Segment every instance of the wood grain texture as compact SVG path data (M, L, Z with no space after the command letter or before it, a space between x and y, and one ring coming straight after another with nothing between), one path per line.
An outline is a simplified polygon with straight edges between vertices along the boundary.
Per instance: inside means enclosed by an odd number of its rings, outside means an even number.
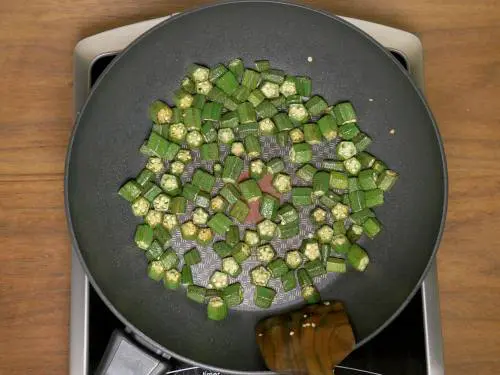
M69 243L63 208L63 170L66 147L72 124L72 49L79 39L110 28L179 11L209 1L155 0L79 0L2 0L0 4L0 70L2 77L0 94L0 374L67 374L70 261ZM369 0L314 0L306 3L342 15L361 18L405 29L418 34L422 39L425 50L426 92L444 138L448 159L450 183L450 199L448 220L438 259L447 374L477 373L483 375L499 374L500 369L500 298L500 237L497 232L500 227L500 199L497 194L500 189L500 107L497 102L500 95L500 14L497 0L477 0L472 3L462 0L431 1Z

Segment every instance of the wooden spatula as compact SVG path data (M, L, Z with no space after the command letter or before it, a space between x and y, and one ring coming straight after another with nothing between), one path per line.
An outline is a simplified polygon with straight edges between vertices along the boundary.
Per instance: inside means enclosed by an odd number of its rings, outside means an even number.
M305 375L331 375L334 368L339 363L353 350L355 343L354 335L342 302L327 302L307 306L299 310L268 318L259 322L256 328L256 339L265 362L269 369L280 374Z

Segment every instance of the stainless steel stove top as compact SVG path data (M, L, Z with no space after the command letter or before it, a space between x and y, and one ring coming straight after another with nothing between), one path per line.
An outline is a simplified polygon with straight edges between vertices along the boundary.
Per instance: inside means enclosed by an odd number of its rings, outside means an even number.
M95 63L107 60L106 64L136 38L168 17L163 17L114 29L86 38L78 43L74 51L74 111L76 115L84 103L94 79L91 72ZM90 337L91 325L95 324L95 318L91 319L91 305L101 303L93 291L73 249L72 254L71 303L70 338L70 375L90 375L93 370L89 363L89 349L98 344L95 338ZM443 353L436 265L433 263L420 291L414 299L413 309L421 310L421 320L414 327L411 320L401 323L409 325L408 330L420 332L423 338L423 363L417 364L422 370L411 374L444 375ZM404 31L365 21L343 17L369 34L388 49L400 57L418 87L423 91L423 52L420 40L414 35ZM373 352L364 352L359 348L360 353L351 360L337 367L344 374L382 374L381 370L362 365L369 362L361 360L365 356L373 356ZM167 372L167 374L183 372L187 374L189 370L200 370L196 373L211 374L208 370L192 368L187 363ZM402 335L402 340L419 340L417 335ZM410 372L401 368L390 374L409 374Z

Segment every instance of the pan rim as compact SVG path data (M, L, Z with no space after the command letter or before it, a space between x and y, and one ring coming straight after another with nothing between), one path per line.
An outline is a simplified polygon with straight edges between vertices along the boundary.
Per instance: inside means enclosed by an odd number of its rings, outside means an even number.
M300 4L291 3L284 0L227 0L189 9L173 15L142 34L125 48L105 69L91 89L82 107L78 110L71 133L65 160L64 177L64 197L65 213L72 246L85 273L92 286L101 299L117 318L136 335L151 345L180 360L204 368L208 368L227 373L236 374L271 374L271 371L245 371L216 367L193 360L166 348L145 334L128 320L125 316L118 311L105 295L95 280L86 263L75 235L72 218L69 206L69 169L74 142L80 123L81 117L98 87L100 82L120 59L145 38L165 25L178 19L203 10L221 6L245 3L253 3L276 4L298 8L320 14L340 23L361 34L385 53L387 57L391 60L406 77L416 92L432 124L441 157L441 168L443 176L443 203L441 209L441 219L433 250L420 279L401 305L384 323L363 339L356 343L354 350L364 345L376 336L395 320L413 298L420 288L436 256L444 231L447 213L448 201L448 173L446 157L442 138L435 119L423 94L411 78L407 70L403 68L387 50L384 46L367 33L345 20L336 15L323 10Z

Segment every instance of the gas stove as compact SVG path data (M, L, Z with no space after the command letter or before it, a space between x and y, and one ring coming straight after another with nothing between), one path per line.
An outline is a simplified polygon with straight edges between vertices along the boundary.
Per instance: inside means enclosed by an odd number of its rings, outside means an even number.
M206 375L221 375L213 370L200 368L171 359L167 354L134 336L111 312L97 294L88 280L73 249L72 254L70 343L70 375L141 375L145 374L156 375L172 374L187 375L201 374ZM402 312L391 324L370 342L356 350L335 369L336 375L444 375L443 353L436 264L432 265L421 288ZM74 51L74 108L75 114L80 110L92 86L109 63L128 45L141 34L164 20L167 16L114 29L86 38L78 43ZM342 17L347 21L365 31L390 51L407 70L419 89L423 91L423 54L421 42L416 36L404 31L365 21ZM107 361L105 352L126 358L127 367L120 367L114 362Z

